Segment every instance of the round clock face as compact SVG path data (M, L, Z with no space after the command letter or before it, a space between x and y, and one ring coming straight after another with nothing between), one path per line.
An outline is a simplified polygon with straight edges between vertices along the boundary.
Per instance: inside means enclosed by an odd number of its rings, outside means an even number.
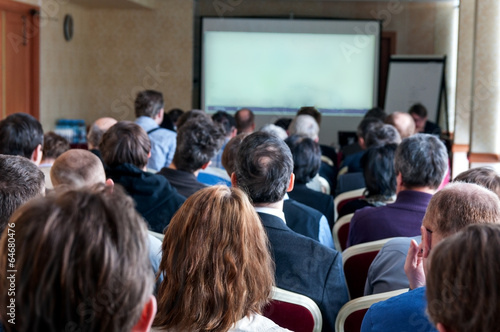
M73 19L71 15L67 14L68 15L65 15L63 28L64 36L66 41L70 41L72 39L73 35Z

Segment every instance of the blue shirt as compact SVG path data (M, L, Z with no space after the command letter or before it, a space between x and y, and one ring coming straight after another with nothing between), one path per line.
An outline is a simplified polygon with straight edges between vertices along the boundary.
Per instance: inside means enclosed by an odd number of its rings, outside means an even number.
M361 332L374 332L378 331L382 332L405 332L416 331L427 332L427 331L438 332L429 320L426 312L426 308L427 304L425 294L426 287L421 287L372 305L364 317L361 329Z
M141 116L136 119L135 123L142 127L146 132L150 132L148 135L151 142L151 155L146 168L158 171L164 167L168 167L171 163L176 149L176 140L177 134L173 131L162 128L151 118L146 116Z

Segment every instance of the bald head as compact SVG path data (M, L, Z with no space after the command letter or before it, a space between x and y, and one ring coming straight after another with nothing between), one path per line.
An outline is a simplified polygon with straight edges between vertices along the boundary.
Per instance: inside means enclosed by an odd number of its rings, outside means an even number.
M54 186L65 185L72 187L76 187L91 186L98 183L105 183L106 179L104 168L102 163L98 157L89 151L80 149L72 149L64 153L55 160L50 172L51 179Z
M96 120L92 125L89 130L87 137L89 149L98 149L98 146L103 135L107 130L117 122L114 118L108 117L104 117Z
M489 190L476 184L455 182L457 183L451 183L434 195L431 199L424 217L423 225L437 233L442 239L456 233L470 224L485 223L500 223L500 200L496 194Z
M386 118L385 122L392 125L396 128L400 135L402 139L412 136L415 132L415 123L413 119L410 114L406 113L398 112L394 112Z
M241 109L235 113L235 116L236 126L238 134L244 132L248 133L252 133L255 129L254 115L252 111L248 109Z

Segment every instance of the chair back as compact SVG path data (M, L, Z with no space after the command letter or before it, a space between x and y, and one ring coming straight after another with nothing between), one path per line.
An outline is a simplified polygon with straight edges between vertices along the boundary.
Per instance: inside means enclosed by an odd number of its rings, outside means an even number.
M360 332L363 319L367 311L371 305L377 302L383 301L408 291L408 289L402 289L398 290L361 297L350 301L343 306L338 313L335 325L335 332Z
M273 287L271 302L264 308L263 313L264 316L270 319L280 326L296 332L320 332L322 328L322 316L319 308L315 302L309 298L303 295L275 287Z
M364 243L352 246L346 249L342 254L342 258L345 277L348 288L350 299L354 299L363 296L369 268L372 262L385 243L390 239L390 238L381 240Z
M339 195L335 197L334 202L334 220L337 220L338 216L338 213L343 206L348 202L363 197L364 191L367 189L363 187L363 188L358 189L346 192Z
M337 251L342 252L346 249L348 240L349 230L350 223L354 213L343 216L339 219L335 223L332 229L332 233L335 247Z

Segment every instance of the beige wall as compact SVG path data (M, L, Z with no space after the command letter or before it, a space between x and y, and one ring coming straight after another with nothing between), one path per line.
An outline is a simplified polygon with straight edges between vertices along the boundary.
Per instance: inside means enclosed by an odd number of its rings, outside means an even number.
M119 119L134 120L133 100L137 91L143 89L156 89L164 93L166 110L173 107L191 108L192 72L193 10L191 1L181 0L148 0L148 4L154 2L156 9L106 9L82 6L69 0L25 0L24 2L41 5L42 18L40 42L41 46L40 57L41 78L40 119L45 130L53 129L58 118L80 118L89 123L102 116L112 116ZM62 25L66 14L72 14L74 22L74 37L70 42L64 41Z

